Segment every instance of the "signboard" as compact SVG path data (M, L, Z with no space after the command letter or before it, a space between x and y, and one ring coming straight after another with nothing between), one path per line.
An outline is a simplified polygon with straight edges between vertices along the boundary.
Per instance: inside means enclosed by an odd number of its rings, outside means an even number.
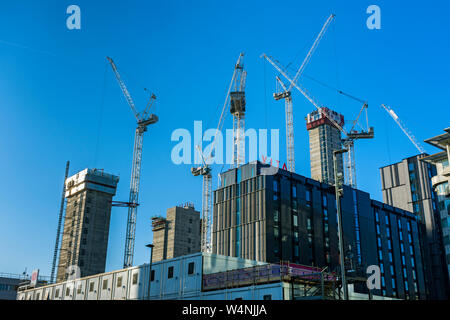
M39 269L32 271L30 286L31 285L32 286L36 286L38 281L39 273Z

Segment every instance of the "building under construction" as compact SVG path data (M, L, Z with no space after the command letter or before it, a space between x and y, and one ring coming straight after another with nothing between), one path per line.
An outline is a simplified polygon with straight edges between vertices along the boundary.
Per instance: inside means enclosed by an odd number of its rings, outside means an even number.
M69 268L79 267L80 272L80 276L87 276L105 272L112 200L112 198L115 194L119 178L113 175L105 173L101 170L95 169L86 169L66 179L65 194L67 202L62 241L59 258L57 277L57 282L67 280Z
M333 152L342 148L341 131L328 119L331 118L342 127L344 124L344 116L323 106L320 110L316 110L308 114L306 118L307 122L307 129L309 133L310 151L311 179L330 184L334 184ZM337 165L339 173L343 173L343 164L342 155L337 155Z
M173 258L193 253L200 252L201 232L200 213L194 209L193 204L186 204L167 209L167 217L152 217L153 244L153 261L159 261Z

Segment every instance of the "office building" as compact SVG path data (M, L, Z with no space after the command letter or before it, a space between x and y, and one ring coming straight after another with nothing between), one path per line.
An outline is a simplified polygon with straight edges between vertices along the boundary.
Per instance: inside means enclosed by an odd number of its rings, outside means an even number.
M17 290L19 286L27 280L25 276L21 275L10 274L0 273L0 300L16 300Z
M336 273L339 269L339 257L335 192L334 187L281 169L275 175L264 175L268 166L255 161L221 174L221 186L214 192L213 213L213 253L273 263L287 261L298 264L317 266ZM375 294L403 299L426 299L417 218L412 213L371 199L368 193L345 186L341 200L346 268L349 274L364 276L369 265L378 265L381 270L381 290L375 290ZM364 293L365 286L355 287L355 291Z
M400 162L396 163L380 168L383 198L383 202L388 204L414 213L419 219L419 232L421 244L426 287L427 295L432 299L446 299L448 296L448 275L445 260L445 250L444 250L440 215L436 193L432 187L431 178L437 174L435 165L421 161L428 155L422 154L404 159Z
M169 208L165 217L152 217L153 244L153 261L160 261L202 251L201 250L200 213L194 209L193 204L185 204L185 205Z
M113 175L105 173L101 170L95 169L85 169L67 179L65 196L67 200L65 219L57 273L57 282L66 280L68 276L68 272L80 272L80 276L86 276L101 273L105 271L111 211L112 199L116 192L117 185L119 178Z
M437 194L438 200L438 208L440 215L444 247L445 249L446 259L445 264L450 275L450 168L449 164L450 156L450 128L445 129L445 133L424 141L428 143L442 150L442 151L424 158L423 161L425 161L436 166L436 175L431 178L432 185Z
M334 184L333 151L342 149L341 131L328 119L328 117L332 119L342 127L344 124L344 119L343 115L337 113L325 107L308 114L306 118L307 122L307 129L309 133L310 151L310 156L311 178L320 182ZM337 165L339 173L343 173L343 164L342 155L340 154L337 158Z
M271 264L225 256L203 253L197 253L189 255L160 261L153 264L150 272L150 265L146 264L92 276L22 291L18 293L17 300L172 300L279 300L324 299L328 300L342 298L342 292L339 292L335 276L312 267L289 264ZM375 295L360 294L353 290L353 284L349 284L349 298L353 300L365 300L369 299L380 300L393 299Z

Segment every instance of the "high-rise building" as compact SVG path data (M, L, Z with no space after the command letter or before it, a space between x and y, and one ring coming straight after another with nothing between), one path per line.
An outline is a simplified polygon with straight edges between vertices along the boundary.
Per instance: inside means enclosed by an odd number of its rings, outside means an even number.
M201 251L200 213L194 209L193 204L186 204L186 205L169 208L165 217L152 217L153 244L154 246L152 261L159 261L173 258Z
M424 141L444 151L440 152L429 156L423 159L425 161L435 165L437 170L436 176L431 177L432 185L437 194L438 200L438 208L440 215L443 239L446 257L446 264L449 275L450 273L450 164L449 166L450 158L450 128L445 129L445 133ZM450 286L450 282L446 285Z
M326 183L334 184L333 151L342 149L341 131L327 118L329 117L336 121L340 126L344 126L344 119L343 115L337 113L325 107L308 114L306 118L307 122L307 129L309 133L310 149L311 178L318 181ZM338 171L343 173L343 166L342 153L337 158L337 163Z
M267 166L255 161L221 174L221 186L214 191L213 220L213 253L272 263L287 261L298 264L318 266L337 273L339 265L339 254L335 192L334 187L281 169L275 175L265 175ZM417 219L412 213L371 199L368 193L343 185L344 192L341 202L346 268L348 274L367 276L366 271L368 266L375 265L380 266L381 278L381 289L374 290L373 294L408 299L422 299L426 297ZM364 285L357 288L361 293L368 288Z
M66 191L65 196L67 201L63 235L59 258L57 277L57 282L63 281L68 278L70 272L80 272L79 276L87 276L105 272L112 201L112 197L115 195L119 177L105 173L101 170L97 169L85 169L66 179Z
M422 154L404 159L400 162L396 163L380 168L382 186L383 202L388 204L414 213L419 219L419 232L421 244L426 286L427 293L431 299L446 299L448 295L448 274L445 265L445 255L437 196L432 187L431 178L437 174L435 165L421 161L428 155Z

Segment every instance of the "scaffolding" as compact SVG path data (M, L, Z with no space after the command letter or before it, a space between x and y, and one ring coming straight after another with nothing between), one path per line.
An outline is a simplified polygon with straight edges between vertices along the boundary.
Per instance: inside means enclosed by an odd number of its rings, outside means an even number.
M334 273L328 273L319 268L289 263L290 262L280 262L280 264L268 264L210 274L204 274L202 281L202 291L207 291L229 289L273 283L281 282L289 284L289 288L291 293L290 298L294 300L303 299L339 299L339 281Z

